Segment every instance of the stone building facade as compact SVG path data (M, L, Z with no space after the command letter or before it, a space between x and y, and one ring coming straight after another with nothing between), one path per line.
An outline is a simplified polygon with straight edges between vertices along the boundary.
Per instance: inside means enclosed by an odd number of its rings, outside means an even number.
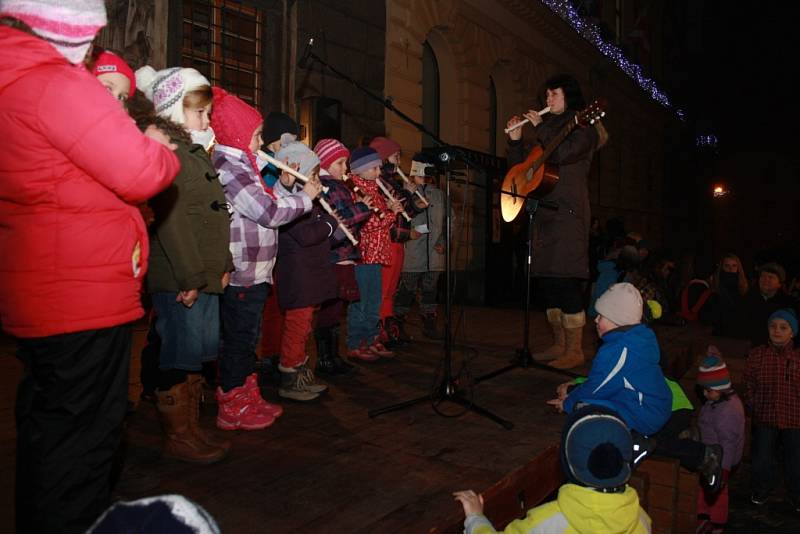
M453 184L455 262L466 301L488 302L519 266L520 220L506 224L499 218L499 186L503 176L506 136L503 131L507 118L530 108L542 109L542 83L554 73L569 72L580 81L588 101L601 96L608 100L608 114L604 120L611 141L596 154L589 181L593 214L602 220L622 216L628 230L636 230L657 243L664 238L665 204L665 141L677 122L675 115L652 100L644 91L543 3L518 0L350 0L269 0L238 2L227 0L110 0L110 23L99 41L123 52L135 67L148 61L157 67L180 64L207 69L213 82L237 90L264 111L281 110L297 118L303 127L303 139L310 143L333 130L349 147L376 135L387 135L402 144L406 165L414 152L435 143L381 104L385 97L401 112L431 129L446 143L465 148L484 171L469 170ZM298 66L311 37L315 41L311 50L325 62L311 61ZM618 17L607 25L621 25L622 13L598 13L599 18ZM659 70L657 45L649 58L653 72ZM349 80L336 75L329 67L336 69Z

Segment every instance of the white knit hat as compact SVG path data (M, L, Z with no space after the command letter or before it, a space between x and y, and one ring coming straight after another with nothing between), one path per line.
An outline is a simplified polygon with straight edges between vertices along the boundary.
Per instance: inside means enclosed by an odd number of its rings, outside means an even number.
M18 19L28 25L37 35L51 44L71 63L78 64L84 60L97 33L107 22L104 0L0 0L0 14Z
M185 124L185 117L183 111L183 99L186 93L199 89L205 86L210 87L211 83L196 69L175 67L157 71L148 65L136 70L136 83L148 99L152 101L158 115L167 118L180 125Z
M613 285L596 300L595 308L599 314L605 317L619 326L634 325L641 322L643 311L643 303L641 295L638 289L630 283L618 283Z

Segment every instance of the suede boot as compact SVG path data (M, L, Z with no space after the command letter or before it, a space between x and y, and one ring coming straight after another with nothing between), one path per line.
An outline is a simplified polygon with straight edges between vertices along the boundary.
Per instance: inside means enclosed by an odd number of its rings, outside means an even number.
M585 359L582 347L582 336L583 330L586 320L585 312L583 311L573 314L562 314L562 324L564 332L565 342L565 351L563 355L550 363L549 365L557 369L570 369L583 364Z
M548 308L546 312L547 321L550 326L554 341L552 345L543 351L532 355L533 359L539 361L544 361L553 360L562 356L565 350L565 334L562 322L562 318L563 314L561 309L557 308Z
M200 406L204 392L205 381L202 375L198 374L189 374L187 381L190 398L189 407L190 413L189 422L190 428L197 437L208 446L224 450L227 455L231 448L231 442L227 440L220 438L202 428L200 424Z
M166 436L163 452L163 456L193 463L207 464L214 463L224 458L227 452L223 449L211 446L202 441L192 430L190 421L198 405L191 406L190 386L186 381L174 386L167 391L156 391L157 407ZM199 403L199 396L195 402Z

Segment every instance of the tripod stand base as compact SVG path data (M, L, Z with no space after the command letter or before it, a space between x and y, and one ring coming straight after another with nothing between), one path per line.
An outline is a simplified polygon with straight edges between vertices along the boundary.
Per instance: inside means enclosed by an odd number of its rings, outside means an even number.
M445 380L429 395L419 397L395 404L368 411L369 418L373 418L380 415L401 410L406 408L429 400L435 407L441 403L447 401L460 405L473 412L489 419L495 422L507 430L513 429L514 424L481 407L470 400L465 398L458 388L457 384L451 380Z
M558 369L546 364L540 362L533 359L528 349L522 348L517 350L509 365L475 378L474 382L477 384L518 368L526 369L530 368L534 368L564 375L573 378L581 376L580 374L567 370Z

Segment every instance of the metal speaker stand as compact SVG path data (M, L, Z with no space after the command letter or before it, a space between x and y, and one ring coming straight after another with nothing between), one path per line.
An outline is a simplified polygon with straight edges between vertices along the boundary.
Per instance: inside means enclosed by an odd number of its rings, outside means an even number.
M429 400L437 414L448 416L439 409L440 404L448 402L462 406L466 410L471 411L495 422L510 431L515 426L510 421L506 420L474 403L472 391L473 384L462 384L460 380L453 377L452 369L452 296L451 239L451 176L452 172L449 167L450 155L446 151L440 158L448 164L445 176L446 180L445 231L445 273L446 287L445 310L444 355L441 367L441 376L437 375L435 384L430 394L381 408L370 410L368 413L371 418L387 413L394 412Z
M567 370L558 369L534 360L530 350L530 327L531 275L534 249L533 242L533 228L535 216L539 207L550 209L559 209L556 203L525 196L525 211L528 217L527 234L527 256L525 268L526 286L524 321L522 347L517 349L509 365L475 378L474 382L477 384L518 368L527 369L531 367L575 378L581 375ZM502 193L515 196L521 196L511 192L502 191Z

